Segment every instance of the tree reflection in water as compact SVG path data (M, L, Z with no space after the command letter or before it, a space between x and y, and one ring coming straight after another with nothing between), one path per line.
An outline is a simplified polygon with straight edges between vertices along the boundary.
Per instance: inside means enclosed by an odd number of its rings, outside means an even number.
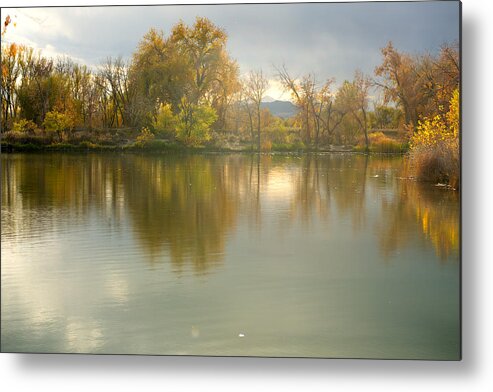
M319 223L332 224L332 229L347 218L354 232L366 230L375 235L385 260L408 245L417 234L422 244L432 244L440 260L445 261L459 251L459 199L455 192L399 178L404 158L386 158L353 154L269 155L193 155L147 156L139 155L15 154L2 157L2 234L15 236L19 232L41 233L53 226L87 221L92 211L106 221L112 230L119 230L128 223L135 238L153 264L168 257L177 272L190 265L196 273L204 273L223 261L228 240L235 232L240 217L244 218L254 230L260 232L272 210L278 210L274 217L283 230L298 225L309 227ZM280 209L281 201L287 203L287 209Z

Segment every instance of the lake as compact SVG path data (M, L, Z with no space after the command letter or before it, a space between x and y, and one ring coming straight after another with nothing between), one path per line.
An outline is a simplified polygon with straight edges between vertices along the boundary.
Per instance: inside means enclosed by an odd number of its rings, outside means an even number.
M1 351L28 352L124 353L142 354L446 359L460 358L460 255L459 242L460 202L458 192L415 181L405 176L406 158L344 154L274 155L220 154L170 155L47 153L43 154L2 154L1 267Z

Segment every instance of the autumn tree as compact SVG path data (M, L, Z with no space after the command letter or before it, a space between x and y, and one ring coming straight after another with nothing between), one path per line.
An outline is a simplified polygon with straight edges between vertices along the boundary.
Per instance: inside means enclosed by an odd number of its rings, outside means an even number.
M311 142L311 126L310 128L311 109L309 101L313 92L314 83L311 76L307 76L300 82L290 75L285 65L280 68L276 68L279 79L285 90L290 92L295 105L299 108L299 112L298 116L301 118L302 130L305 142Z
M204 142L210 140L210 130L212 125L217 119L217 115L214 109L208 105L199 105L189 101L186 97L183 97L180 106L180 111L177 116L177 120L176 133L177 139L191 146L199 146Z
M218 118L215 124L216 129L226 131L232 129L227 129L227 119L228 113L232 108L236 102L237 96L241 89L241 83L239 77L239 67L235 60L228 59L224 50L221 55L222 58L221 65L218 70L217 78L211 89L206 96L207 102L216 110Z
M387 46L381 50L383 58L382 64L375 69L375 73L377 77L375 84L383 89L384 95L385 103L394 102L402 109L405 119L405 123L411 125L413 129L416 129L418 123L420 108L424 102L424 98L421 83L418 76L416 60L409 55L397 51L390 41Z
M102 66L100 73L101 78L104 82L105 93L109 96L111 104L112 113L110 119L110 126L114 126L118 127L124 125L128 126L133 125L130 111L129 90L128 65L119 57L115 59L108 57Z
M325 108L321 113L321 119L324 126L324 132L328 142L333 142L335 131L338 129L348 113L347 108L344 104L344 98L339 89L336 93L332 93L330 88L332 84L332 80L330 80L326 83L326 87L323 89L321 99L323 100Z
M164 37L164 33L152 28L142 39L136 51L133 55L129 73L130 91L134 94L130 98L133 115L136 124L143 125L149 124L156 120L157 110L161 104L170 103L175 113L179 112L178 107L191 80L187 59L180 56L176 48L169 39Z
M170 104L175 115L181 111L183 98L192 105L211 105L218 115L219 126L224 126L227 108L232 103L232 96L239 90L238 75L239 71L236 62L230 58L226 50L227 34L206 18L197 18L193 26L188 26L184 22L180 22L172 28L169 38L162 32L152 29L144 36L132 58L132 64L130 68L130 79L131 89L136 95L132 105L137 115L139 124L152 124L156 119L160 105L165 104Z
M327 79L321 86L317 83L314 75L308 74L297 80L289 74L285 66L277 70L280 80L285 89L290 92L294 102L299 109L298 117L301 121L301 126L304 139L306 143L313 143L317 149L323 136L327 142L332 141L335 131L340 125L348 112L348 104L343 102L345 99L338 90L337 93L333 91L333 86L335 82L334 78Z
M369 149L368 124L368 108L369 90L371 86L371 80L360 72L356 72L353 82L345 81L340 89L340 97L341 103L345 109L346 112L351 115L358 125L360 132L363 133L365 140L365 145L367 152Z
M227 35L224 30L217 27L207 18L198 17L193 26L188 26L182 21L173 27L170 38L170 42L177 50L181 58L185 59L191 75L187 93L189 94L188 99L197 104L208 94L216 82L224 61L228 60L224 53L227 39Z
M257 148L259 152L261 149L261 105L262 99L269 86L269 82L268 81L263 74L262 70L258 70L254 71L250 71L245 81L244 85L245 91L245 95L247 99L252 105L255 111L257 138ZM250 120L253 124L252 120L252 116L249 111Z
M18 103L17 96L17 84L21 75L20 59L24 48L13 43L2 46L1 55L1 87L2 109L2 114L1 119L3 132L11 127L16 115Z
M421 117L437 115L445 116L449 109L450 102L455 90L459 87L460 79L459 46L457 42L452 44L446 44L442 46L438 55L425 54L419 57L416 68L416 73L421 83L421 90L425 100L424 105L419 114Z

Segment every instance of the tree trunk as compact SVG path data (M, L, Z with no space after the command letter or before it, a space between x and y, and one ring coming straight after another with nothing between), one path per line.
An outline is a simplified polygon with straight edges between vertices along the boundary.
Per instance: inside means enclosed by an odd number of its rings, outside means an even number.
M258 141L257 139L258 146L258 150L260 153L261 149L261 145L260 128L261 123L260 110L260 104L259 102L257 113L257 135Z

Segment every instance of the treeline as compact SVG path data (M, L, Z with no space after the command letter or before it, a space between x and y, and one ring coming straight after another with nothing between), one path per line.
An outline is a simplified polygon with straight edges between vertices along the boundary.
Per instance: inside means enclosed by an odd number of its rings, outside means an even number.
M352 81L344 81L337 89L334 78L321 83L311 74L295 78L284 65L277 68L277 78L291 95L298 112L294 118L284 119L274 116L260 105L270 84L261 69L242 77L237 63L227 52L227 33L205 18L198 18L191 27L179 21L168 35L152 28L142 39L128 63L120 58L107 58L99 67L91 68L78 64L67 58L50 59L28 47L11 43L2 45L2 114L2 132L11 137L17 135L51 137L56 144L83 138L96 142L149 144L158 139L176 141L184 145L222 144L227 145L242 143L256 150L293 146L315 148L330 145L359 145L359 150L401 151L412 135L418 133L427 119L442 118L446 129L451 128L449 111L454 92L458 90L460 73L458 44L444 45L438 55L425 54L414 55L398 52L390 42L382 51L382 64L375 69L374 75L365 75L357 71ZM374 130L402 130L391 137Z
M179 137L185 141L194 143L199 140L207 140L210 126L217 130L225 128L226 111L239 87L238 66L226 53L226 33L206 19L199 17L192 28L181 22L174 26L168 38L153 28L144 36L130 62L125 62L120 58L107 58L99 68L93 70L75 63L68 58L48 59L30 48L13 43L2 47L2 131L14 130L29 131L36 127L59 132L59 136L63 138L63 133L77 128L86 130L148 127L153 132L165 132L177 128Z

